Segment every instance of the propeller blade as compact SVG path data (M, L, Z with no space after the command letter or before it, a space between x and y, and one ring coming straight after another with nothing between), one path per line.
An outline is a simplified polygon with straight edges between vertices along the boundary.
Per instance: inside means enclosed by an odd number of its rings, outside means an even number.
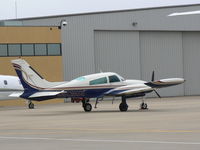
M161 98L161 97L158 92L154 89L154 91L159 98Z
M151 81L153 82L154 80L154 71L153 69Z

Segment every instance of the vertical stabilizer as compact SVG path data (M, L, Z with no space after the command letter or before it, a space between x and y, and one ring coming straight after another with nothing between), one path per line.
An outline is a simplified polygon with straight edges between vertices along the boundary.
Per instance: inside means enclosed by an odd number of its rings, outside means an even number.
M56 82L49 82L47 81L38 73L24 60L22 59L16 59L11 61L16 72L24 88L24 89L29 90L41 90L47 88L54 86L59 84Z

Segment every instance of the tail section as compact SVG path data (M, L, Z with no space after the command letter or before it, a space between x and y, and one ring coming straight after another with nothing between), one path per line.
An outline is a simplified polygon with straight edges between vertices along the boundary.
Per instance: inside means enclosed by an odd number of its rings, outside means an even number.
M52 88L50 87L60 84L57 82L49 82L47 81L32 68L25 60L21 59L16 59L11 61L16 72L24 88L24 89L29 90L42 90L46 88Z

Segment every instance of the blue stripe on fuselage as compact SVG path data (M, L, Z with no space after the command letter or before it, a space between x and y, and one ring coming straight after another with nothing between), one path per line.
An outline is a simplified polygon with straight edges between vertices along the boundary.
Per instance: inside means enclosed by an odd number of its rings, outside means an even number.
M28 97L37 92L54 92L59 90L52 91L51 89L51 91L47 90L41 91L27 91L29 90L24 91L24 93L20 96L21 98L33 100L38 101L46 100L56 98L69 98L73 97L72 98L76 97L91 98L101 97L104 96L105 93L114 88L103 88L101 89L91 89L75 90L67 90L59 95L59 94L55 96L45 96L41 97L29 98Z

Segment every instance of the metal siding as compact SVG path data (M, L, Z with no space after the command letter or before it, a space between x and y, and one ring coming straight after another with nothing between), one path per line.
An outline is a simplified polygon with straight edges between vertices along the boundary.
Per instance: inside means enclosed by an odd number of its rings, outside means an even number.
M200 66L199 68L200 62L200 32L183 32L183 41L184 59L184 73L186 81L185 86L185 94L188 95L199 95L200 93Z
M92 30L85 25L87 24L83 24L82 28L77 27L75 27L81 23L82 22L76 21L74 23L73 18L66 26L62 28L63 45L63 55L65 67L65 78L66 80L70 80L76 77L88 74L94 73L95 71L94 60L94 56L93 39L93 32L89 31Z
M155 71L155 79L159 79L175 77L183 77L183 68L182 41L182 33L180 32L140 32L140 39L141 57L141 61L142 79L147 81L151 80L151 74L154 69ZM184 89L183 85L178 85L180 86L170 87L165 89L161 89L159 93L163 96L180 96L184 95Z
M95 61L96 69L97 73L100 69L103 71L110 71L118 73L124 77L127 78L131 78L140 79L140 66L139 41L139 33L137 32L116 31L115 31L95 31Z
M74 28L79 27L77 28L82 28L86 25L91 28L93 29L100 30L148 30L146 31L154 30L161 31L159 30L172 31L182 31L187 30L189 31L200 30L200 25L199 27L200 21L200 16L198 15L183 16L175 17L168 17L168 15L174 12L181 12L186 11L199 10L200 9L200 5L196 5L198 6L188 6L168 8L160 8L144 10L138 10L119 12L104 13L94 14L80 15L74 16L58 17L44 18L28 20L24 20L23 23L25 25L60 25L60 21L64 18L68 21L69 24L72 19L74 20L72 21L78 21L76 22L80 24L75 24ZM139 23L135 26L132 25L133 21Z

